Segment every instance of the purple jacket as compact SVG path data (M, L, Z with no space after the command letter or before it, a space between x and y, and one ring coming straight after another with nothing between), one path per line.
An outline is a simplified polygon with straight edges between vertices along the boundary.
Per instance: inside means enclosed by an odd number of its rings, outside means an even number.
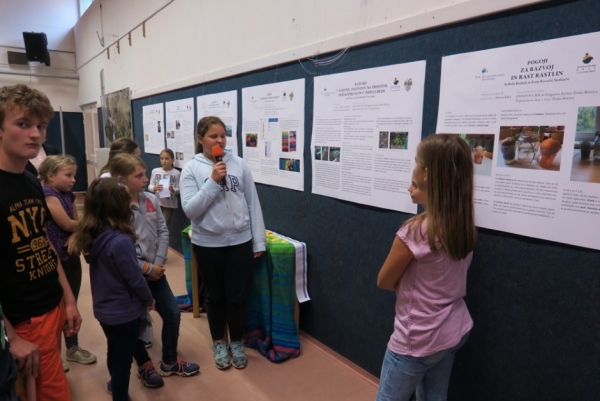
M90 278L93 302L93 309L95 318L102 323L112 325L126 323L140 317L144 309L152 304L153 300L149 287L139 267L133 240L121 232L110 227L106 227L93 242L90 254L84 257L90 266Z

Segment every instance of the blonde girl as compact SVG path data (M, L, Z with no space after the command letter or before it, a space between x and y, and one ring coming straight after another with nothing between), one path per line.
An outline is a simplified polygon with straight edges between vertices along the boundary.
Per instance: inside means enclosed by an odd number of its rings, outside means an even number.
M425 211L404 223L397 233L389 254L378 275L377 284L380 288L395 291L397 295L393 333L389 341L383 364L377 401L391 400L408 401L415 388L418 400L445 400L455 353L466 341L473 324L463 298L466 294L466 278L476 240L476 229L474 223L473 192L473 163L470 148L458 135L439 134L427 137L418 145L415 166L409 191L413 203L422 205Z
M56 155L47 157L39 166L39 177L42 182L45 199L52 216L46 223L48 236L60 259L66 276L76 301L81 287L82 275L82 268L79 253L74 250L75 231L79 225L77 211L74 205L75 196L72 190L75 183L75 178L77 167L75 159L71 156ZM96 356L79 347L77 334L67 337L65 334L66 354L66 360L85 364L91 364L96 362ZM63 360L62 364L65 371L70 369L69 364Z
M167 225L168 225L174 211L178 206L179 184L180 174L178 170L174 168L174 152L170 149L166 148L160 154L160 162L162 167L153 169L151 174L150 183L147 189L151 192L160 192L164 189L161 180L169 179L169 184L168 189L170 193L170 197L162 197L162 195L157 195L157 199L164 217Z
M129 207L130 196L126 188L116 179L108 177L95 180L89 187L85 198L84 213L77 231L76 248L84 253L86 260L89 264L94 316L99 321L107 339L107 364L111 379L107 384L107 390L116 401L127 401L131 366L135 347L139 335L141 316L146 308L153 309L154 302L146 281L139 268L134 242L136 237L132 224L133 213Z
M181 317L181 313L165 275L164 264L167 258L169 235L167 227L156 197L152 194L144 191L148 182L146 175L146 164L138 157L127 154L119 154L114 157L110 164L110 174L128 188L130 196L130 207L134 216L134 226L137 239L136 245L139 265L148 282L149 287L156 302L156 309L163 320L162 335L162 359L158 364L158 373L152 362L142 340L137 341L134 357L138 365L138 376L146 387L154 388L163 386L164 382L161 376L169 376L174 374L185 377L199 373L199 368L197 364L184 361L178 356L177 349Z

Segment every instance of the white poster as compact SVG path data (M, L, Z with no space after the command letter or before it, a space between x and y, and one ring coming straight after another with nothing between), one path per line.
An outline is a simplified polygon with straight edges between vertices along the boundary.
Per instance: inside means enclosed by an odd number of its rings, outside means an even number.
M195 154L195 138L194 105L193 98L188 98L166 103L166 135L167 147L174 151L175 157L175 167L182 168L186 162L192 159Z
M377 207L416 214L417 205L413 204L407 190L411 182L416 147L421 140L425 69L425 61L374 68L314 78L314 113L311 147L313 193Z
M143 106L143 123L144 145L144 153L159 154L164 149L165 141L164 143L165 134L163 110L163 103L162 103L145 106Z
M224 150L232 153L239 157L238 148L237 119L238 115L237 110L237 91L232 91L207 95L197 97L197 114L198 121L202 118L208 116L217 116L224 122L227 139L226 146Z
M475 184L476 222L478 226L549 240L598 249L597 226L600 221L600 130L600 77L595 57L600 55L600 32L452 56L443 59L437 132L459 133L472 147L475 166Z
M255 182L304 191L304 162L303 158L304 148L304 118L305 86L304 79L282 82L242 89L243 128L242 129L243 157L253 174Z

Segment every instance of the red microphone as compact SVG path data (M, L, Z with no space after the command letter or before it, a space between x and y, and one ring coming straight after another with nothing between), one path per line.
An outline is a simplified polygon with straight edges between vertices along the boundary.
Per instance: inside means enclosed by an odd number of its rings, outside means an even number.
M214 145L212 149L212 153L217 163L223 161L223 157L224 155L223 151L221 147L217 145ZM225 187L226 185L225 181L225 177L224 176L220 183L221 186Z
M223 161L223 157L224 155L223 151L221 147L217 145L214 145L212 149L212 153L216 160L216 162L220 162Z

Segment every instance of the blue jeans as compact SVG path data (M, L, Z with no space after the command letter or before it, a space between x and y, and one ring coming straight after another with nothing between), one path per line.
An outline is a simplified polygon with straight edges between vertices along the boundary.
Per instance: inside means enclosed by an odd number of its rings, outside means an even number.
M155 301L155 308L163 320L162 333L162 360L165 364L170 365L177 362L177 349L180 325L181 317L181 313L165 275L157 281L148 281L148 285ZM134 356L137 364L141 366L146 362L151 360L146 349L143 341L138 340L136 347Z
M408 401L416 388L417 401L446 401L447 393L455 353L467 342L469 332L463 336L458 344L450 348L425 357L413 357L405 355L399 355L387 349L383 363L378 393L376 401Z
M140 327L140 317L134 320L126 323L115 325L100 324L104 332L107 339L108 348L107 353L107 364L111 379L112 396L114 401L127 401L131 367L134 347L139 335Z

